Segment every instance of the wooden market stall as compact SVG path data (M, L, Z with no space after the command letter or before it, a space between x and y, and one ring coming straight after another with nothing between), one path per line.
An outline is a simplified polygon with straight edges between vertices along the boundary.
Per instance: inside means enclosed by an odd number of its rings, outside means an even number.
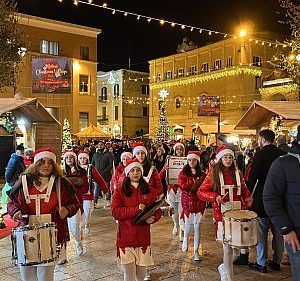
M30 147L34 150L39 149L37 148L51 147L59 160L61 153L61 126L57 119L51 115L41 103L35 98L23 98L19 99L13 98L0 98L0 120L9 112L11 112L12 116L16 119L18 126L17 130L22 132L24 136L24 147ZM0 154L2 159L0 167L0 174L4 173L5 166L9 159L10 154L14 148L15 141L14 139L11 147L4 146L0 146ZM12 137L12 134L7 134L7 137L3 132L0 137L1 138ZM3 139L2 143L6 143ZM2 131L4 130L2 126Z
M90 139L94 138L105 139L111 138L109 137L111 136L102 131L98 128L91 124L88 127L79 132L75 134L76 137L80 139Z

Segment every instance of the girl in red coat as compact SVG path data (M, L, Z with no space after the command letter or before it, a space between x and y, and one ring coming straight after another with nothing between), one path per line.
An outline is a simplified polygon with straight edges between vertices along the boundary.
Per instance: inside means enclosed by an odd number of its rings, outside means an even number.
M120 261L124 268L124 281L140 281L144 280L146 269L146 267L154 264L150 246L150 224L157 222L161 215L161 211L157 210L154 215L141 224L135 224L134 220L141 211L148 205L156 201L157 197L156 191L149 186L142 177L143 172L143 168L140 162L136 158L128 161L125 171L126 176L124 179L121 187L116 189L112 201L111 207L113 217L118 220L116 241L117 251L117 255L120 259Z
M64 153L63 157L64 161L63 165L64 171L65 176L71 181L76 190L76 194L80 203L80 209L74 216L69 219L69 227L72 234L76 242L76 251L77 255L81 255L83 252L83 247L81 241L82 214L83 212L83 195L87 193L89 188L87 174L86 170L79 167L77 161L77 155L73 151L69 150Z
M132 159L132 153L128 152L123 152L121 155L120 160L121 158L121 163L117 166L113 174L110 184L111 193L113 194L115 189L120 185L122 184L121 178L122 180L122 174L124 173L125 165L126 167L126 162L130 159Z
M200 256L198 251L200 244L200 224L205 208L206 203L197 197L197 191L201 184L206 174L202 170L200 164L200 151L189 151L187 157L187 164L183 168L179 174L179 185L182 191L182 198L181 196L182 203L184 223L185 223L184 237L182 245L182 250L184 253L188 251L188 242L193 226L194 230L194 260L199 262Z
M182 213L181 196L182 191L181 190L179 184L169 184L167 187L167 198L166 200L172 208L173 208L174 212L172 215L173 223L174 223L173 232L172 230L173 235L177 235L179 229L179 240L183 242L184 223L183 219L180 219L181 213ZM185 148L183 144L179 142L174 144L173 148L174 152L174 156L179 157L184 157L185 153ZM159 174L161 179L162 180L166 178L166 172L168 168L166 164Z
M86 152L82 151L78 151L78 158L79 166L87 171L88 180L89 188L87 193L86 193L82 196L83 200L83 217L84 229L85 233L89 234L90 232L90 228L91 216L94 209L94 182L95 182L100 186L102 191L106 194L108 191L106 184L104 180L95 167L90 164L89 163L89 156Z
M223 224L222 226L223 213L229 210L236 209L245 209L251 206L252 202L252 198L245 183L241 172L236 167L234 160L234 152L226 146L224 145L217 149L215 163L198 191L198 197L203 200L212 202L213 206L213 215L216 222L217 232L217 240L223 241ZM223 263L218 268L221 277L221 281L233 281L233 262L238 256L238 249L234 249L229 245L223 244L223 252L224 250Z
M19 226L21 226L51 222L56 223L57 235L57 241L62 247L69 239L69 235L67 217L72 217L79 210L79 203L75 193L75 190L68 180L65 179L60 168L56 163L56 157L50 148L37 150L34 154L34 163L25 171L21 177L8 192L9 199L8 206L8 212L13 219L19 222ZM57 262L50 262L37 265L20 266L21 276L23 281L30 281L34 280L47 281L54 281L54 269ZM27 245L29 252L31 244ZM51 246L47 243L48 248ZM40 248L44 248L43 244Z

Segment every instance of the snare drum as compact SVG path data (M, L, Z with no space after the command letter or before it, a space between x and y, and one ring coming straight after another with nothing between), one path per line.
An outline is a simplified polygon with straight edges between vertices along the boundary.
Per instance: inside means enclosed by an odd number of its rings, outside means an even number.
M162 216L169 216L171 217L174 213L174 208L173 208L169 206L163 206L159 208L162 210Z
M12 258L15 264L22 265L36 265L45 263L49 263L54 261L58 258L59 254L59 248L57 244L57 231L55 227L55 223L50 222L48 223L43 223L35 225L13 228L11 236L12 244Z
M231 210L233 211L228 211L224 213L223 218L223 243L231 246L237 248L244 248L256 246L258 242L258 220L256 212L245 210Z

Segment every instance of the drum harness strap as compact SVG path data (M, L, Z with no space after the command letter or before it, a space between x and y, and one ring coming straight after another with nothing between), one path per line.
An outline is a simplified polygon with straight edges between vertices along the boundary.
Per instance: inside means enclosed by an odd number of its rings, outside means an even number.
M236 187L233 185L225 185L224 180L223 173L221 172L219 172L219 176L221 188L221 195L224 196L225 194L225 190L228 189L229 193L229 201L231 202L235 201L233 199L233 189ZM237 185L237 195L241 195L241 183L239 173L237 169L235 172L235 173Z
M25 198L27 204L30 204L31 199L35 199L36 217L39 221L41 216L40 211L40 200L44 198L44 202L47 203L49 202L51 193L53 186L55 178L54 174L53 176L52 174L48 183L46 192L45 194L41 194L31 195L29 194L26 176L27 175L23 175L21 179L22 181L23 190Z
M147 176L145 177L143 177L146 182L149 183L151 177L155 167L153 166L152 165Z

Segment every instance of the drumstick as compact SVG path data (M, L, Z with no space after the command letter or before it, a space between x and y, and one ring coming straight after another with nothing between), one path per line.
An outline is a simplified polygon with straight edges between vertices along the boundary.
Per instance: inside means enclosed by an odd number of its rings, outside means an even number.
M28 218L30 216L27 214L20 216L23 218Z
M252 194L251 192L251 196L252 198L254 194L258 184L259 179L258 181L258 178L253 189Z
M228 195L228 191L221 199L222 200Z

